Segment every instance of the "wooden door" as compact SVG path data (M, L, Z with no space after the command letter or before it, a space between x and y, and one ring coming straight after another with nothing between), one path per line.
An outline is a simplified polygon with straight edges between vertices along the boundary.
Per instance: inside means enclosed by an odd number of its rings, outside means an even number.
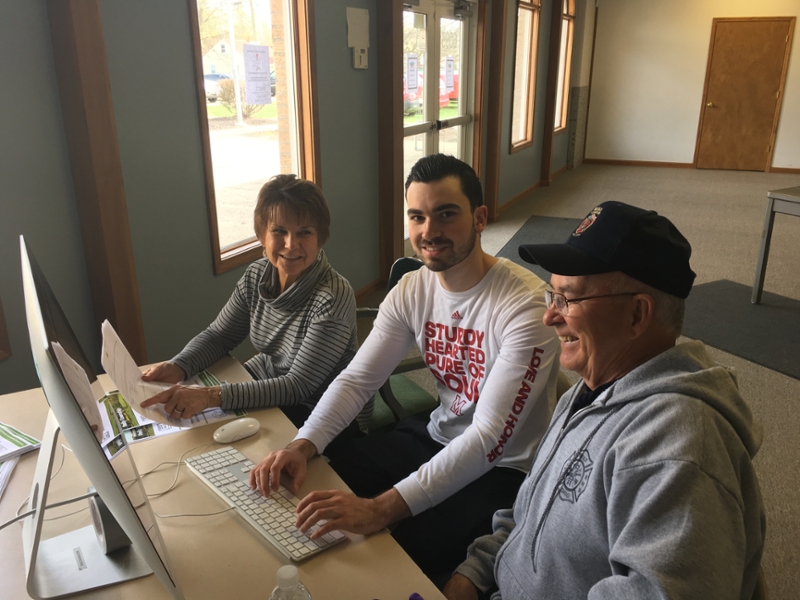
M770 166L795 18L714 19L695 157L695 167L700 168L766 171Z

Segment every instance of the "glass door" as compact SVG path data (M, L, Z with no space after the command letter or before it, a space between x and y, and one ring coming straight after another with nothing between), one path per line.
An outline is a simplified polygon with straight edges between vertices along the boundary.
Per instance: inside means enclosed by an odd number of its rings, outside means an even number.
M472 70L474 66L474 20L468 9L455 11L452 0L419 0L419 6L406 6L403 12L403 56L404 180L417 160L427 155L440 152L450 154L471 163L472 115Z

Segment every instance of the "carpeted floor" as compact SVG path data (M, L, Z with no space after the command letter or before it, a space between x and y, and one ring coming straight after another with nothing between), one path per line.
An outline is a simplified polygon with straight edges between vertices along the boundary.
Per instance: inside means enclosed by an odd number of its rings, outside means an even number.
M725 280L720 280L693 287L687 302L684 335L767 368L800 380L800 301L767 292L763 292L761 304L753 305L750 301L752 287Z
M545 282L549 282L550 274L537 265L532 265L522 260L518 253L518 247L523 244L546 243L564 243L580 223L581 219L535 216L531 216L496 255L510 260L531 270Z

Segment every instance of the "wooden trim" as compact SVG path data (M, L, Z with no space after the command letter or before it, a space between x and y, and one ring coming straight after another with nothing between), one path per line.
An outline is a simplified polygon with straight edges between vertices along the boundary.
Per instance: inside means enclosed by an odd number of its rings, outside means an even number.
M294 0L294 35L297 60L296 69L299 109L298 119L300 128L302 171L303 178L313 181L322 187L321 156L319 130L318 94L316 72L316 44L314 0Z
M560 175L567 171L567 165L565 165L551 174L551 181L555 179Z
M538 48L541 25L541 4L534 5L518 4L517 19L514 34L514 53L511 60L515 74L512 84L511 117L509 125L509 155L533 145L534 140L536 105L536 90L538 79ZM525 83L527 87L525 113L527 120L526 133L525 138L519 141L514 142L514 120L513 120L515 89L519 82L516 80L517 40L519 33L519 24L520 8L530 13L532 17L532 43L528 51L528 58L531 68L528 79Z
M658 161L645 161L629 160L607 159L600 159L584 158L584 164L591 164L612 165L625 166L650 167L679 168L696 168L693 163L664 162Z
M571 84L570 80L573 55L575 27L575 18L574 13L569 15L562 14L562 26L564 21L568 21L569 25L568 30L568 37L565 60L564 79L562 93L562 102L561 107L555 107L561 111L560 122L561 123L558 127L554 127L556 133L567 129L568 117L569 97L571 88ZM559 59L560 57L560 39L559 41Z
M514 154L529 147L533 146L534 142L532 139L511 146L509 150L509 154Z
M199 17L196 0L187 0L191 31L190 29L193 51L193 63L195 78L195 88L199 119L200 143L202 153L206 202L209 221L213 267L214 273L218 275L224 272L231 263L222 261L218 233L218 224L216 211L215 190L213 175L213 165L211 155L209 130L202 67L202 49L199 31Z
M509 201L501 205L499 213L502 213L506 211L514 205L521 200L528 194L540 187L541 181L538 181L527 189L511 198Z
M589 86L587 99L586 122L585 133L583 143L583 150L584 162L585 162L587 139L588 141L588 131L589 115L591 99L593 74L595 54L597 33L597 26L599 14L597 6L595 8L595 14L593 27L592 48L590 63Z
M558 71L560 55L560 41L562 12L560 8L560 3L553 2L551 6L551 13L546 92L544 119L545 124L542 144L541 181L542 186L548 186L552 180L551 174L553 142L555 132L553 124L555 115L558 78Z
M69 154L78 215L80 224L97 332L103 320L108 319L117 331L137 364L147 364L147 354L125 194L99 0L48 0L46 4L65 135Z
M373 294L382 289L385 289L386 282L382 281L378 279L357 291L355 294L355 296L357 303L362 301Z
M707 56L707 61L704 80L704 85L701 100L701 108L698 125L696 133L696 138L695 149L693 159L693 167L697 168L699 154L700 140L702 132L705 113L705 105L709 81L714 43L718 19L715 17L712 21L712 25Z
M4 360L12 355L8 334L8 332L4 316L2 304L2 300L0 298L0 360Z
M486 165L484 181L484 193L485 203L488 209L488 219L491 223L496 220L498 214L502 117L506 30L507 26L507 6L508 0L493 0L492 4L490 42L489 79L489 94L487 112Z
M765 172L773 172L771 166L774 154L775 141L777 136L777 131L779 123L784 95L785 86L791 47L793 39L793 35L796 19L795 17L788 18L789 24L789 30L787 35L787 39L779 88L778 92L779 94L776 104L774 120L769 143L769 149L767 153ZM776 20L788 20L780 18Z
M480 178L483 159L482 151L484 112L485 81L486 59L485 61L486 50L487 24L487 5L486 0L479 0L477 11L477 28L475 53L476 53L475 63L473 121L473 138L472 167Z
M396 58L402 56L402 0L381 0L376 6L378 49L378 99L378 136L379 254L380 279L387 281L393 261L403 255L403 154L402 61Z
M795 168L775 167L771 167L769 172L773 173L786 174L800 174L800 168Z

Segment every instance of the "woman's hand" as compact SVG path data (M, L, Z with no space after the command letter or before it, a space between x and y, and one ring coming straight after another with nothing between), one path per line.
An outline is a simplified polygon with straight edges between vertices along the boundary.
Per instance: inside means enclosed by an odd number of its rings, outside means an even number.
M152 366L142 374L143 381L155 381L167 383L178 383L186 379L186 374L183 369L174 363L168 361Z
M188 419L210 407L220 406L221 400L220 387L186 386L176 385L142 402L141 406L145 408L159 403L164 405L164 411L176 418Z

